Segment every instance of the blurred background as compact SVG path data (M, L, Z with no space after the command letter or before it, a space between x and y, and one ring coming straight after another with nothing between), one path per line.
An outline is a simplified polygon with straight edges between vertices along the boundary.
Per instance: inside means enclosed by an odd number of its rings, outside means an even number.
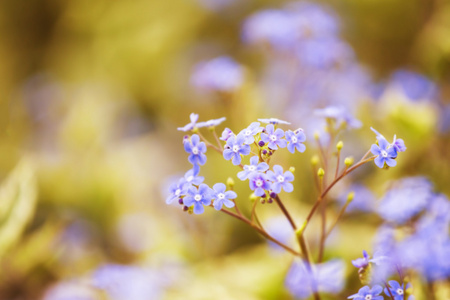
M449 195L450 159L450 0L340 0L299 2L255 0L167 0L103 1L8 0L0 2L0 263L0 299L118 299L293 299L283 284L292 259L290 255L270 248L262 238L239 222L211 210L200 216L189 215L178 207L165 205L170 179L180 177L191 168L182 146L183 133L175 129L188 123L190 112L199 113L201 121L222 117L228 118L224 126L238 132L257 118L275 117L292 122L291 129L304 128L309 142L323 124L312 116L312 110L332 105L344 107L363 122L363 127L343 134L344 154L360 158L375 140L371 125L389 139L395 134L404 140L408 150L398 160L398 166L386 172L372 165L364 167L352 180L367 187L377 199L382 197L390 180L421 174L431 181L434 191ZM327 245L326 258L344 258L347 263L347 283L342 293L328 299L341 299L355 293L360 287L356 270L351 269L350 260L360 256L362 250L371 248L374 232L382 222L374 214L347 216ZM316 152L314 142L307 143L306 153L276 158L278 162L296 167L295 193L286 196L286 202L300 224L315 198L310 159ZM209 186L235 176L238 169L209 150L208 163L200 170ZM261 206L261 220L280 234L287 226L274 221L280 216L277 207ZM236 182L243 212L250 212L247 183ZM335 200L352 183L346 180L330 197ZM338 213L339 202L331 202L329 214ZM300 29L288 22L297 19Z

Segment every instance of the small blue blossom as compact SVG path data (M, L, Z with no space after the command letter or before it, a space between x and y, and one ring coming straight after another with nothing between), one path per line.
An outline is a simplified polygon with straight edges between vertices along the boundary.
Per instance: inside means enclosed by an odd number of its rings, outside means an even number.
M234 134L231 129L227 128L225 128L222 133L221 137L218 139L225 141L227 141L229 137L234 136Z
M245 138L242 134L238 134L237 136L233 136L229 137L226 144L225 149L223 153L223 157L227 160L228 160L232 159L232 163L235 165L239 165L240 164L242 159L241 155L248 155L250 152L250 146L244 144Z
M294 178L293 174L289 171L287 171L283 173L283 168L279 165L275 165L273 168L275 172L268 170L267 175L268 179L272 181L272 188L273 192L278 193L276 194L280 193L282 188L287 192L292 192L293 190L293 186L290 182L294 180Z
M198 88L208 91L233 92L240 88L244 79L244 71L242 67L230 57L226 56L218 57L209 61L203 61L196 66L191 77L191 83Z
M252 122L247 128L242 130L240 133L241 134L245 137L245 144L249 145L255 142L255 140L254 136L262 131L264 129L261 127L259 122Z
M204 142L200 142L200 137L196 134L195 134L191 136L190 140L185 140L184 143L184 148L186 152L190 154L188 158L189 162L195 166L202 165L206 164L206 155L204 154L206 151L206 146Z
M394 300L403 300L405 291L404 288L404 284L400 285L397 281L393 280L390 280L389 283L389 290L387 288L384 289L385 294L389 297L390 297L389 291L391 292L391 293L394 298Z
M400 152L404 152L406 149L405 143L404 143L403 139L398 139L397 140L396 135L394 135L393 141L390 145L392 148L393 146L397 153ZM384 139L386 138L373 128L371 126L371 130L376 134L376 137L379 142L380 139Z
M204 177L200 176L197 176L193 169L191 169L185 173L184 178L185 182L192 185L197 185L197 186L203 182L204 181Z
M208 127L208 128L212 128L219 125L224 121L227 119L225 117L221 117L223 118L209 120L204 122L201 122L197 123L197 128Z
M211 203L213 195L211 188L206 185L202 183L198 188L192 186L188 189L187 194L183 199L183 204L188 207L194 205L193 213L197 214L202 214L204 211L204 205L209 206Z
M169 195L166 199L166 204L171 204L174 200L178 200L179 199L187 193L187 190L191 185L184 180L184 178L182 178L177 182L172 184L169 189L170 194Z
M269 169L269 165L267 163L263 162L259 163L259 159L258 156L253 156L250 160L250 165L244 165L244 170L238 173L237 176L239 179L244 180L248 179L250 175L256 172L264 172L268 170Z
M222 209L222 205L224 205L228 208L231 208L235 206L235 203L230 199L234 199L237 198L237 194L233 191L226 191L226 187L225 184L221 183L216 183L213 187L214 193L213 191L214 207L217 211Z
M279 146L280 147L282 148L286 147L287 143L285 139L281 139L284 137L284 131L278 127L275 131L273 124L269 124L269 125L266 126L266 131L261 133L261 140L266 143L267 143L269 148L273 150L277 150Z
M363 251L363 257L355 260L352 260L352 263L355 267L360 268L364 268L366 267L371 263L379 264L384 261L387 260L387 257L382 255L379 255L377 252L371 260L367 252L364 249Z
M271 189L271 184L267 181L266 174L262 173L252 173L249 178L249 185L251 190L253 190L255 195L260 197L264 195L266 190L267 191Z
M392 167L396 166L397 162L393 159L397 157L397 153L394 147L390 147L390 144L384 138L380 138L378 141L379 145L374 144L371 146L371 150L372 154L377 155L377 156L374 161L376 165L380 168L384 168L385 162L388 166Z
M362 125L361 121L358 120L351 115L348 111L348 110L343 107L331 106L329 106L323 109L318 109L314 111L314 114L319 117L322 117L335 120L336 124L336 126L346 125L348 128L352 128L356 129L361 127Z
M380 294L383 290L382 286L376 285L372 287L372 290L369 286L365 286L361 288L358 292L358 293L348 297L348 299L361 300L383 300L384 298Z
M285 132L287 143L288 141L287 149L292 153L294 153L296 148L299 152L303 153L304 152L306 148L304 144L301 144L306 141L306 137L302 129L297 129L294 133L293 131L289 130Z
M285 121L275 118L267 118L265 119L258 119L258 121L268 124L274 124L272 125L280 124L284 124L288 125L292 123Z
M424 76L420 74L414 72L403 70L395 72L392 78L393 85L398 85L407 97L412 100L429 99L433 99L437 93L437 89L436 84Z
M196 126L199 116L198 114L192 113L191 112L190 117L191 123L188 124L183 127L178 127L177 130L184 131L184 132L193 130Z

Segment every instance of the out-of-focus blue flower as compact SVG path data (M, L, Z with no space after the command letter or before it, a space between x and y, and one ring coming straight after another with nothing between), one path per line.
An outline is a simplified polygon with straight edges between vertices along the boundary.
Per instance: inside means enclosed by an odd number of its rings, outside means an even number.
M99 300L100 296L98 292L92 287L84 283L72 280L74 281L66 281L60 282L53 286L48 289L42 299L45 300Z
M237 177L242 180L246 180L252 174L256 172L264 172L269 169L269 165L267 163L263 162L259 163L259 159L258 156L253 156L250 160L250 165L244 165L244 170L238 173Z
M265 131L261 133L261 140L265 143L267 143L269 148L273 150L277 150L279 146L280 147L282 148L286 147L287 143L285 139L281 139L284 137L284 131L278 127L275 131L273 124L268 124L266 127Z
M252 173L249 178L249 186L251 190L253 190L255 195L260 197L264 195L266 190L267 191L271 189L271 185L270 184L267 180L266 174L262 173Z
M240 88L244 80L244 71L242 67L231 58L227 56L223 56L211 60L202 62L196 65L196 66L191 77L191 83L196 87L208 91L233 92Z
M302 143L306 141L306 137L302 129L297 129L294 133L293 131L289 130L285 132L286 139L288 143L287 148L291 153L294 153L296 148L299 152L303 153L306 149L306 146Z
M245 137L241 134L236 135L238 136L232 136L228 138L223 154L223 157L227 160L228 160L232 159L232 163L235 165L239 165L240 164L242 159L241 155L247 155L249 154L251 150L249 145L244 144L245 140Z
M339 260L334 260L312 266L313 274L309 273L303 263L303 262L296 260L292 265L286 277L285 284L288 290L296 297L302 299L309 298L313 293L313 286L317 288L317 292L335 294L340 292L344 286L345 265L343 261Z
M405 289L404 288L404 284L400 285L397 281L393 280L391 280L387 283L389 283L389 291L388 290L386 287L384 290L385 294L389 297L390 297L390 293L389 292L390 291L395 300L404 300ZM407 289L409 287L408 285Z
M188 158L189 162L195 166L202 165L206 164L206 155L204 154L206 151L206 146L204 142L200 142L200 137L196 134L195 134L191 136L190 140L185 140L184 143L184 148L186 152L190 154ZM195 169L193 173L197 173Z
M284 216L276 216L278 217L273 217L265 221L264 222L264 226L267 232L273 237L285 245L289 245L293 244L294 238L294 234L291 226ZM280 246L279 245L268 240L269 245L273 248L280 251L285 252L285 249Z
M189 123L183 127L176 128L178 129L178 130L186 132L194 129L197 123L199 116L198 114L192 113L191 112L190 117L191 123Z
M288 125L292 123L286 121L275 118L264 118L262 119L258 119L258 121L268 124L274 124L272 125L280 124L284 124Z
M224 121L227 119L225 117L221 117L223 118L209 120L204 122L201 122L197 123L197 128L208 127L208 128L212 128L219 125Z
M354 128L356 129L361 127L362 123L351 115L348 110L343 107L329 106L323 109L318 109L314 111L314 114L319 117L323 117L329 119L335 120L337 128L338 127L346 125L349 128Z
M378 156L374 159L375 164L380 168L384 168L385 162L388 166L392 167L396 166L397 162L393 159L397 157L397 153L394 147L390 147L390 144L384 138L380 138L378 141L379 145L373 144L371 147L371 153Z
M235 206L235 203L230 199L234 199L237 198L237 194L233 191L226 191L226 187L225 184L221 183L216 183L213 187L213 191L214 207L217 211L222 209L222 205L224 205L228 208L231 208Z
M169 195L166 199L166 204L172 204L174 200L178 200L182 196L186 195L188 187L192 186L183 179L185 178L183 178L177 182L172 184L169 189L170 194Z
M229 137L234 136L234 134L231 129L227 128L225 128L222 133L221 137L218 139L225 141L227 141Z
M383 290L382 286L376 285L372 287L372 290L369 286L365 286L360 289L357 294L352 295L348 297L348 299L361 300L384 300L383 296L380 296L380 294Z
M375 264L379 264L382 262L387 260L388 259L387 257L382 255L378 255L376 252L374 256L371 260L367 252L364 249L363 251L363 257L355 260L352 260L352 263L355 267L360 268L364 268L368 266L371 262Z
M407 97L412 100L428 99L432 99L436 97L437 89L436 85L430 80L424 76L420 74L414 72L403 70L401 70L394 73L392 77L393 84L399 85L402 90Z
M394 135L393 141L390 145L392 148L393 146L397 153L399 152L403 152L407 149L403 140L404 139L398 139L397 140L396 135ZM384 136L382 135L372 127L371 128L371 129L376 135L377 140L380 141L380 139L384 139L386 140Z
M185 173L184 178L185 182L191 185L197 185L197 186L203 182L204 181L204 177L200 176L197 176L194 171L193 168Z
M151 270L133 266L117 265L110 264L99 268L92 274L92 284L96 287L106 292L110 299L115 300L121 300L125 299L130 300L159 299L163 297L165 285L167 285L167 278L166 280L158 273Z
M359 184L352 184L349 188L345 190L345 193L340 194L337 199L343 206L347 202L347 198L349 193L351 192L355 193L353 199L347 207L346 212L362 211L363 212L371 212L374 210L376 198L373 194L368 188L363 185Z
M287 171L283 173L283 169L280 165L276 165L273 167L274 171L274 172L270 170L267 172L267 178L273 182L271 186L272 190L276 193L280 193L282 188L283 188L284 191L288 192L292 192L293 190L293 186L290 182L294 180L294 175L289 171Z
M388 221L393 222L398 224L402 224L423 210L431 200L433 196L431 183L425 177L410 177L398 181L394 183L394 187L390 189L380 201L377 211L381 217Z
M247 128L242 130L240 133L241 134L245 137L245 144L249 145L255 142L255 140L254 136L262 131L264 129L261 127L259 122L252 122Z
M197 214L202 214L204 211L204 205L209 206L212 200L213 194L212 190L207 185L203 183L197 188L193 186L189 187L186 195L183 199L183 204L188 207L194 205L193 213Z
M352 48L346 43L335 38L328 38L326 39L320 39L308 40L300 43L297 49L297 53L299 61L303 66L308 68L311 67L319 69L329 69L341 65L345 65L353 61L354 57Z

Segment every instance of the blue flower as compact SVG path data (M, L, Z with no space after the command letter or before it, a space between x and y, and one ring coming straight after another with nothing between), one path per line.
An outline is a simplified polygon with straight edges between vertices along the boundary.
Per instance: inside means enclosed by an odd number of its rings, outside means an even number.
M250 152L250 146L244 144L245 138L242 134L238 134L237 136L233 136L229 137L226 144L225 149L223 153L223 157L227 160L228 160L232 159L232 163L235 165L239 165L240 164L242 159L241 155L248 155Z
M193 168L185 173L184 178L185 182L192 185L197 185L197 186L203 182L204 181L204 177L200 176L197 176L194 171Z
M365 286L361 288L358 292L358 293L348 297L348 299L361 300L384 300L383 296L380 296L380 294L383 290L382 286L376 285L372 287L372 290L369 286Z
M241 134L245 137L245 144L249 145L255 142L255 140L254 136L262 131L264 129L261 127L259 122L252 122L247 128L242 130L240 133Z
M195 166L202 165L206 164L206 155L204 154L206 151L206 146L204 142L200 142L200 137L196 134L195 134L191 136L190 141L189 139L184 141L184 148L186 152L190 154L188 158L189 162Z
M284 137L284 131L278 127L275 131L273 123L266 126L265 132L261 132L261 139L264 143L268 143L268 147L273 150L277 150L278 146L282 148L286 147L287 143L285 139L281 139Z
M384 290L385 294L389 297L390 297L390 294L388 293L390 291L395 300L403 300L405 291L404 288L404 284L400 285L397 281L393 280L389 280L389 291L386 287Z
M191 77L191 83L198 88L209 91L232 92L238 89L242 85L244 78L244 71L242 67L231 58L227 56L221 56L223 57L218 57L209 61L203 61L196 66Z
M250 165L244 165L244 170L238 173L237 177L242 180L246 180L250 175L256 172L264 172L269 169L269 165L265 162L259 163L259 159L258 156L253 156L250 160Z
M294 133L290 130L286 131L285 136L286 134L286 139L288 142L287 149L292 153L294 153L296 148L300 153L304 152L306 148L304 144L301 144L306 141L306 137L302 129L297 129Z
M172 184L169 188L170 193L168 197L166 199L166 204L170 204L175 200L179 200L182 196L186 195L188 187L192 186L182 178L177 182Z
M292 123L275 118L268 118L264 119L258 119L258 121L268 124L274 124L272 125L281 124L290 124Z
M376 199L374 195L368 188L363 185L359 184L352 184L349 188L345 190L345 193L340 194L337 200L344 206L347 201L348 193L353 192L354 194L353 200L348 205L346 209L348 213L356 211L368 212L372 212L375 207Z
M269 182L267 181L266 174L262 173L252 173L249 178L249 186L251 190L253 190L255 195L260 197L264 195L266 191L270 190L271 186Z
M401 70L394 73L392 80L394 84L398 84L401 88L404 93L408 98L412 100L429 99L433 99L436 95L437 89L436 84L424 76L417 73L404 70Z
M267 172L267 178L273 182L271 186L272 190L276 193L280 193L282 188L287 192L292 192L293 190L293 186L290 182L294 180L294 178L293 174L289 171L287 171L283 173L283 168L279 165L275 165L273 168L275 172L274 172L270 170Z
M290 269L286 277L285 284L287 288L294 296L302 299L307 298L313 294L313 286L317 287L317 292L337 294L343 289L344 285L345 265L343 261L338 260L334 260L312 266L313 274L310 274L302 261L295 260Z
M384 138L380 138L378 141L379 145L374 144L371 146L371 150L372 154L377 155L377 156L374 161L376 165L380 168L383 168L385 163L389 166L392 167L396 166L397 162L393 159L397 157L397 153L394 147L390 147L390 144Z
M198 114L192 113L191 112L190 117L191 123L188 124L183 127L176 128L178 129L176 130L184 131L184 132L193 130L195 127L197 123L199 116Z
M235 203L229 199L233 199L237 198L237 194L233 191L226 191L226 187L225 184L221 183L216 183L213 187L214 192L213 196L214 202L214 207L217 211L222 209L222 205L224 205L228 208L231 208L235 206Z
M407 149L403 140L404 139L398 139L397 140L396 135L394 135L393 141L390 145L390 147L394 147L394 148L398 154L398 152L403 152ZM377 131L373 128L371 126L371 130L376 134L378 142L381 139L385 139L383 135L382 135Z
M356 129L361 127L362 125L361 121L358 120L351 115L348 111L348 110L343 107L331 106L329 106L323 109L318 109L314 111L314 114L319 117L322 117L335 120L337 128L338 127L342 126L340 125L345 125L349 128L354 128Z
M225 128L222 133L221 137L218 139L225 141L227 141L229 137L234 136L234 134L231 129L227 128Z
M371 263L379 264L388 259L386 256L380 255L377 253L375 253L373 258L371 259L367 252L364 249L363 251L363 257L355 260L352 260L352 263L355 267L360 268L364 268L366 267Z
M227 119L225 117L221 117L223 118L209 120L204 122L201 122L197 123L197 128L208 127L208 128L212 128L219 125L224 121Z
M204 211L204 205L209 206L212 200L213 194L212 190L207 185L202 183L198 188L198 189L194 186L189 187L187 194L183 199L183 204L188 207L194 205L194 210L192 211L196 214L202 214Z

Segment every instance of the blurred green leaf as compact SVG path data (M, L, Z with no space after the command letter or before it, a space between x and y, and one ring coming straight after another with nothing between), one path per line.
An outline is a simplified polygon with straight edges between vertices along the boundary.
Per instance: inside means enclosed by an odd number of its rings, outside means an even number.
M37 196L37 189L32 164L29 159L23 159L16 167L2 184L0 188L0 257L4 254L6 250L17 242L27 224L34 214Z

